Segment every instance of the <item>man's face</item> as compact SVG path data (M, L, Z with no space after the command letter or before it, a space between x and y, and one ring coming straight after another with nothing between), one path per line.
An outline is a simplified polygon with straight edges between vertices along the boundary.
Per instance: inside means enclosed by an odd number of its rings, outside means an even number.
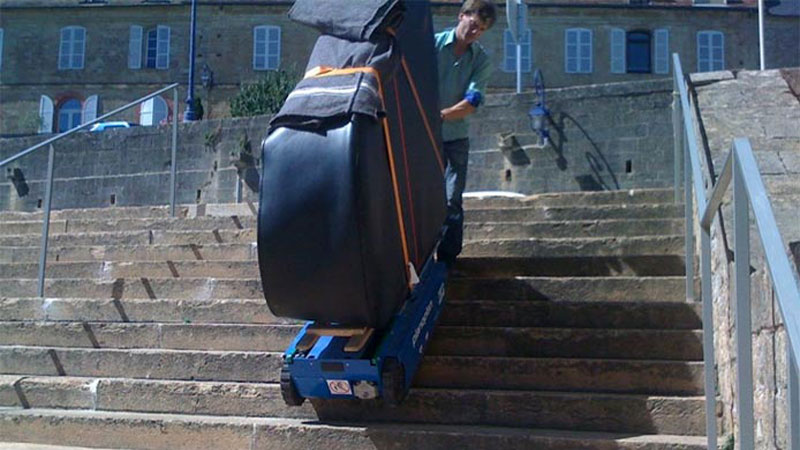
M459 21L456 30L456 35L457 39L466 43L466 44L470 44L477 40L489 27L477 14L471 14L459 13Z

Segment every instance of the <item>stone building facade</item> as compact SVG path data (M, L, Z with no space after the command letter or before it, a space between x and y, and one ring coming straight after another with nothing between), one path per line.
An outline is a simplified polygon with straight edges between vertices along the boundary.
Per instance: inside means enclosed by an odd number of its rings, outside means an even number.
M71 124L115 108L173 82L187 83L188 72L190 0L0 0L0 136L64 130ZM561 87L623 81L640 81L671 77L670 54L677 51L690 71L749 68L758 67L758 29L756 8L750 3L724 4L689 3L685 1L633 3L615 1L578 0L566 3L529 3L523 54L523 85L529 90L534 69L542 69L547 87ZM302 73L317 33L288 20L286 13L293 2L256 0L218 1L198 0L196 56L196 95L202 99L206 119L229 116L228 102L242 84L257 80L265 71L278 68ZM771 67L800 66L800 20L797 16L769 14L767 18L768 41L767 58ZM513 42L509 42L504 8L500 7L498 24L480 40L498 66L490 86L499 89L513 88L516 79ZM169 94L120 115L120 120L157 125L177 108ZM454 25L458 2L432 2L436 30ZM203 85L200 74L204 70L213 76L213 83ZM186 92L181 88L177 113L182 114Z

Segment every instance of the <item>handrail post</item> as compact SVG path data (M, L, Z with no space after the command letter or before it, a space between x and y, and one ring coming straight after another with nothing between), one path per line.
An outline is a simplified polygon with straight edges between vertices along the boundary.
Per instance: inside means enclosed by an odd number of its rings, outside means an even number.
M680 94L677 77L673 77L674 81L673 95L672 112L673 129L674 153L674 202L678 203L680 199L680 181L681 157L683 156L682 145L682 136L681 121Z
M171 154L170 185L170 217L175 217L176 185L177 140L178 122L178 91L177 86L173 90L173 124L172 131Z
M50 144L49 149L48 160L47 177L45 187L45 194L43 219L38 275L38 284L37 293L38 297L43 298L44 294L45 273L48 245L52 193L54 164L54 146Z
M694 290L694 227L693 216L692 179L691 160L688 154L689 150L689 145L682 145L685 151L684 160L684 191L685 213L685 275L686 279L685 286L686 301L693 301L695 297ZM684 140L686 136L684 132Z
M735 325L736 329L738 401L739 427L739 435L737 442L741 450L754 450L754 424L753 409L754 399L753 394L751 318L750 285L749 201L738 155L734 146L733 174L734 204L734 222L735 290L736 308Z
M716 404L714 332L712 287L711 272L711 258L710 231L700 226L701 256L701 288L703 335L704 383L706 416L707 449L717 449Z
M794 356L791 344L787 342L786 349L787 354L788 386L787 402L788 400L789 425L788 448L791 450L796 450L800 449L800 395L798 381L797 359Z

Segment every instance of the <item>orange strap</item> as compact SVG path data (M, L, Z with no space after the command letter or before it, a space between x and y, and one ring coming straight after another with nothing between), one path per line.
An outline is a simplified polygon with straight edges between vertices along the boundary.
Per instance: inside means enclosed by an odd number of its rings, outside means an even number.
M387 153L394 194L395 205L399 229L401 237L404 262L407 280L411 288L410 259L408 245L401 204L391 139L388 119L385 114L382 119L383 123L384 138L387 146ZM371 67L357 67L340 69L324 66L318 66L306 72L305 78L334 76L341 75L347 75L357 73L369 73L373 75L378 82L378 90L383 110L386 111L386 106L382 84L379 72Z
M429 138L442 174L445 172L445 167L441 156L441 152L437 145L431 128L421 102L414 80L404 56L401 60L402 65L410 86L418 108L420 114L422 118Z

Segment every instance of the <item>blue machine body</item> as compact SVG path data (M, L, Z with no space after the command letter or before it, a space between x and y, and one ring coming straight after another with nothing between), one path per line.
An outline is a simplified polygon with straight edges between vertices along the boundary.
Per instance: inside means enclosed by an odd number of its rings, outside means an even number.
M404 385L407 390L419 366L426 347L444 304L445 284L447 270L444 263L435 261L431 256L422 269L419 283L415 285L406 301L385 330L375 332L370 343L358 352L346 352L344 348L350 338L338 336L320 336L312 348L305 353L300 353L296 348L314 322L307 322L284 353L285 363L298 394L304 398L357 398L354 389L357 383L367 383L376 389L377 396L381 396L383 391L382 368L386 359L395 358L404 368Z

